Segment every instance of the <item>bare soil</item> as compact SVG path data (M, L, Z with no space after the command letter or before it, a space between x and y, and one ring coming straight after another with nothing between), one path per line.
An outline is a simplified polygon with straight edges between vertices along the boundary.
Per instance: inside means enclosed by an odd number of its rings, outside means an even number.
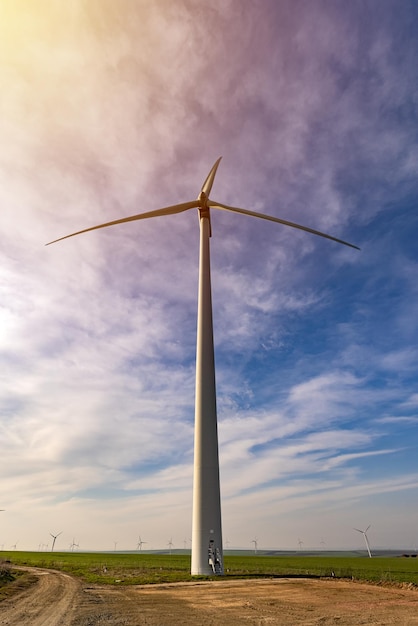
M87 585L72 577L58 571L24 568L37 577L37 582L0 603L0 626L11 626L204 626L270 625L285 626L303 625L307 626L356 625L379 626L393 625L402 626L418 625L418 590L411 588L387 587L341 580L295 579L219 580L206 582L178 583L161 585L108 587Z

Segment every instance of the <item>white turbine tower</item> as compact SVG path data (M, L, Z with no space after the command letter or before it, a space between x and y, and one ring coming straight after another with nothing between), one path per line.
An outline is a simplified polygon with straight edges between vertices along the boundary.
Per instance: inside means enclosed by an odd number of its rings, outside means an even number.
M258 542L257 538L256 538L250 542L254 544L254 553L257 554Z
M259 218L305 231L357 249L354 245L321 232L289 221L256 212L229 206L213 201L209 197L220 160L220 157L212 167L202 187L197 199L101 224L78 231L50 242L50 244L79 234L114 225L155 217L177 214L194 208L198 209L200 229L200 248L196 361L195 424L193 507L192 536L192 554L191 575L200 575L223 574L223 561L219 472L217 422L214 355L209 244L211 233L210 208L217 209Z
M369 558L372 558L372 556L368 539L367 534L367 532L371 526L370 524L364 531L360 529L355 528L353 529L362 534L363 534L366 546L368 552Z
M63 531L59 531L61 532L56 535L53 535L51 532L50 535L53 539L51 550L52 551L54 551L54 548L57 537L61 535Z

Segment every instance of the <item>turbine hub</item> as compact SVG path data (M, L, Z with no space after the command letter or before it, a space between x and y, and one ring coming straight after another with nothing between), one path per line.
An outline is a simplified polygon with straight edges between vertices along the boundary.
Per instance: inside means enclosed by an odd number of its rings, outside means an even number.
M208 208L208 197L204 191L201 191L198 197L198 201L200 202L200 206L199 208L203 210Z
M208 197L206 193L202 190L199 195L198 197L199 205L198 209L199 213L199 221L203 218L207 218L209 221L209 237L211 237L212 232L211 234L210 212L208 202Z

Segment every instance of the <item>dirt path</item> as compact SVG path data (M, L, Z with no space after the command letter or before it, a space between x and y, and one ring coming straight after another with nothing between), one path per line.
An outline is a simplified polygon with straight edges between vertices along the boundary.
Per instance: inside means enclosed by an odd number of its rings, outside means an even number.
M0 604L0 624L10 626L54 626L71 624L71 616L73 609L77 604L77 598L81 589L81 584L72 577L60 572L45 570L40 570L36 568L23 568L37 576L38 582L24 591L9 598Z
M251 626L329 626L333 625L346 626L418 626L418 594L416 590L377 586L345 581L301 579L290 579L229 581L225 579L211 582L181 583L168 585L118 587L88 586L63 573L46 570L31 569L38 577L37 584L0 604L0 626L204 626L235 626L243 624Z

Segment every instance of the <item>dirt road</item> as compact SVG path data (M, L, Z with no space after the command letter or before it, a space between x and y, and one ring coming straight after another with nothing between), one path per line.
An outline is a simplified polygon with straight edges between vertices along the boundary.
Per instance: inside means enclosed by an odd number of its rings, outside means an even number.
M60 572L55 572L47 570L39 570L35 568L24 568L37 576L38 581L25 591L12 596L0 604L0 624L14 626L54 626L71 624L72 606L77 604L77 598L80 593L81 587L80 583L72 577Z
M290 579L229 581L225 579L211 582L181 583L168 585L117 587L88 586L63 573L47 570L30 569L38 575L38 582L28 589L0 603L0 626L204 626L236 626L242 624L253 626L293 626L297 625L312 626L367 626L418 626L418 590L383 587L353 582L332 580Z

